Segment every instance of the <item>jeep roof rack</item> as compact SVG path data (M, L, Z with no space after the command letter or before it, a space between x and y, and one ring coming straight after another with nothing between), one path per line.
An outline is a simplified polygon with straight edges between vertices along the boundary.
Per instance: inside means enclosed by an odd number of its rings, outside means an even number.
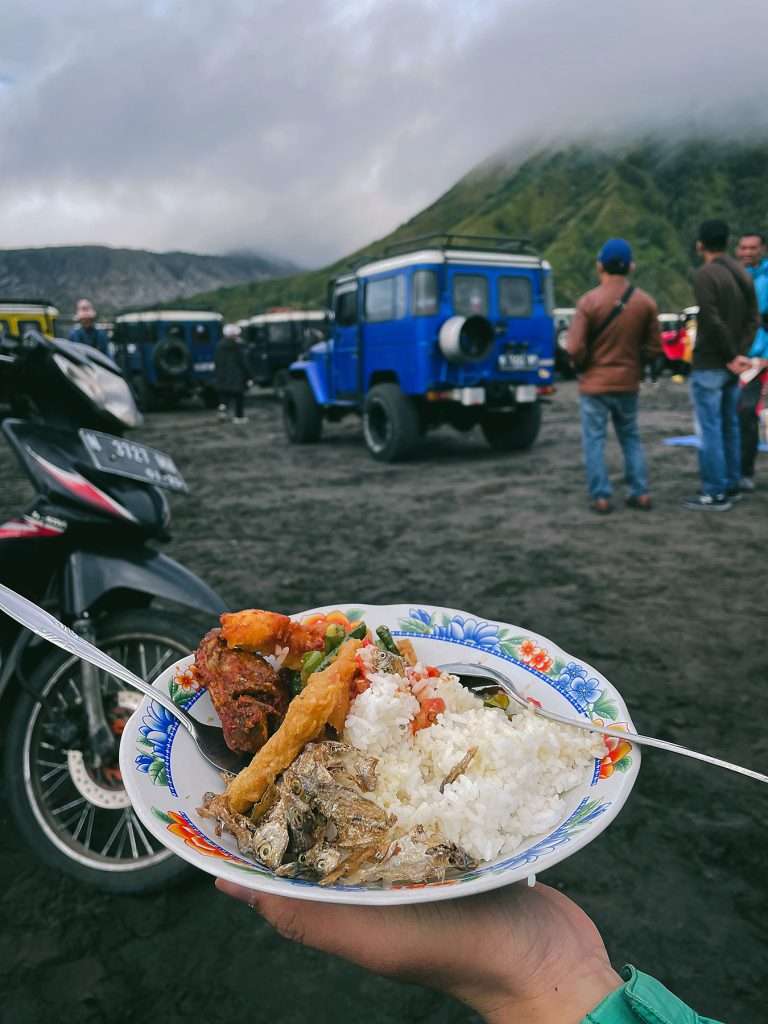
M459 248L468 250L513 252L537 256L538 252L534 249L531 240L525 237L493 236L484 236L456 233L434 233L407 239L390 245L384 251L385 256L396 255L427 247L444 249Z

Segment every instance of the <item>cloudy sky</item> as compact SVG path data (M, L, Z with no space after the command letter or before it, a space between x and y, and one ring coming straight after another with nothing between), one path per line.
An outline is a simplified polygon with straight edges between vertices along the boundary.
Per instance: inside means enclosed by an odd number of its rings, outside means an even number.
M500 149L576 137L609 137L654 129L675 138L680 132L768 131L768 5L742 0L620 0L612 4L578 0L3 0L0 45L0 247L90 243L215 252L250 246L315 266L382 235L432 201L475 164Z

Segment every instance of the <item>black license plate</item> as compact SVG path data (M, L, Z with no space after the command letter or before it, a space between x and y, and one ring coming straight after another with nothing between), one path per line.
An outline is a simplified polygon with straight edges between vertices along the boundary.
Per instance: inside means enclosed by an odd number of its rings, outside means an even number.
M508 371L533 370L538 368L539 364L539 357L536 353L518 352L507 352L500 355L498 361L498 365L499 369Z
M95 467L102 471L152 484L173 491L187 493L188 487L172 458L166 453L144 445L98 431L82 428L79 432L82 441Z

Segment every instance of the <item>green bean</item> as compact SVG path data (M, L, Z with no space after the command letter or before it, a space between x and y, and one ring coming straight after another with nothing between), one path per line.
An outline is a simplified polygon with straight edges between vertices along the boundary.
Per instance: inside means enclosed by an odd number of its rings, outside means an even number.
M402 657L401 653L389 630L386 626L380 626L375 630L380 640L384 650L396 655Z
M319 669L325 658L324 651L314 650L305 654L302 659L301 676L302 683L305 684L311 675Z
M295 670L285 670L289 674L288 678L291 695L295 697L300 693L303 688L303 686L300 672Z
M342 625L335 623L331 623L326 630L324 642L325 651L326 655L339 646L345 637L345 631Z
M304 683L314 672L323 672L335 659L343 642L351 637L357 640L363 640L368 632L368 628L365 623L359 623L348 633L344 633L343 626L340 641L330 650L310 650L301 658L301 678ZM328 641L328 633L326 633L326 641Z

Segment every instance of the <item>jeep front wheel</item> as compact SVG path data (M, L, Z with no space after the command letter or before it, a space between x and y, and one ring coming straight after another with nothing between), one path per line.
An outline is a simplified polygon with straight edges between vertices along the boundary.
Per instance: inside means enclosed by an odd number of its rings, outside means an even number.
M291 443L298 444L308 444L318 442L322 432L322 411L315 399L307 379L289 379L283 394L283 421L286 435Z
M512 413L502 413L486 412L481 423L482 431L490 447L497 451L507 452L527 449L532 446L539 432L541 421L541 404L537 401L533 403L520 404Z
M420 432L418 410L413 399L404 394L396 383L385 383L373 386L366 397L363 409L363 429L366 446L373 457L383 462L393 462L405 458L417 442Z

